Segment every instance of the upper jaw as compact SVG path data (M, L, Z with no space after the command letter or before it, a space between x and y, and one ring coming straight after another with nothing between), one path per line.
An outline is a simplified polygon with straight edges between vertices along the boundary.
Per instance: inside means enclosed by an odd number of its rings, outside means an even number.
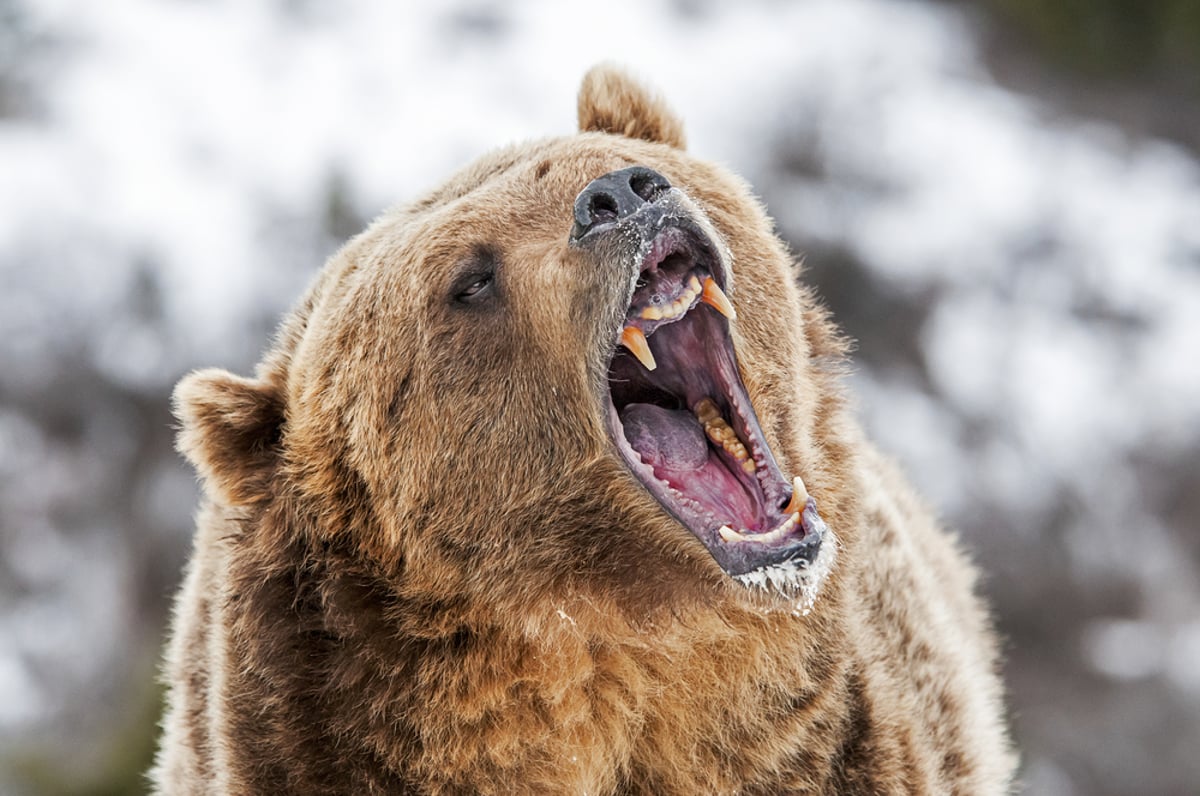
M732 276L727 248L715 245L719 237L702 212L677 188L671 188L653 203L648 203L627 217L590 228L586 234L578 236L574 230L568 241L571 247L591 251L605 266L618 268L626 281L625 306L629 305L638 279L651 263L660 263L674 251L690 249L690 254L707 262L713 276L724 291L731 290ZM640 324L648 334L660 324L647 320Z
M606 265L619 267L628 281L622 327L609 356L609 383L604 391L606 428L624 465L667 512L694 534L724 571L745 584L772 585L784 593L800 591L811 585L813 564L821 557L827 529L799 477L785 479L766 440L740 376L728 323L737 316L727 297L732 277L727 250L705 217L675 188L662 199L571 244L594 250Z

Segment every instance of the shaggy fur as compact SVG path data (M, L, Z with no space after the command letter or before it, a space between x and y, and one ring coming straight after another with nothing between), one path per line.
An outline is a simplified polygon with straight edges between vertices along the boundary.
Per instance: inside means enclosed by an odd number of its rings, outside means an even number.
M846 349L743 181L684 152L682 125L663 105L618 71L602 66L587 75L579 99L580 134L501 149L460 172L430 196L381 217L333 257L284 326L253 379L212 370L190 374L175 391L181 449L202 476L206 496L168 653L169 708L153 779L161 793L675 793L1004 793L1015 765L1003 724L993 636L973 589L974 571L891 466L867 442L845 409L837 381ZM613 269L567 243L574 197L596 176L634 164L656 168L703 210L732 253L733 336L747 389L783 472L801 473L840 545L837 564L810 612L732 580L625 470L602 426L601 391L627 299ZM469 309L451 298L486 258L498 263L495 302Z

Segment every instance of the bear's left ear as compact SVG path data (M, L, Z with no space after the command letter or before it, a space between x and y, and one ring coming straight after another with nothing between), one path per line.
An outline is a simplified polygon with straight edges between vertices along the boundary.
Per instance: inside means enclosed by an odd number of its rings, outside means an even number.
M584 77L578 97L578 116L580 132L599 131L665 144L683 150L686 144L682 123L660 98L655 96L625 72L610 64L600 64L591 68Z
M198 471L211 495L236 506L259 503L269 496L271 480L279 460L279 445L284 419L284 404L280 389L267 381L239 377L220 369L208 369L190 373L176 386L173 396L174 412L182 424L177 441L178 448Z

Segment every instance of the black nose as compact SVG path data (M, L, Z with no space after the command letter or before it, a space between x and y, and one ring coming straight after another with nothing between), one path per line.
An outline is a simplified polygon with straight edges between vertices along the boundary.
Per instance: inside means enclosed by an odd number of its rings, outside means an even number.
M592 181L578 195L574 204L574 224L571 235L572 240L578 241L592 231L605 225L624 219L645 205L655 201L671 187L667 179L654 170L641 166L633 166L606 174Z

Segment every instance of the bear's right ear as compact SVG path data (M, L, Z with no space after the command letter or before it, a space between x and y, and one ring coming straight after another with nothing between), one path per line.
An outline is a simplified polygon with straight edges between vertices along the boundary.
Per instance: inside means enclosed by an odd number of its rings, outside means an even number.
M279 445L284 417L284 402L279 390L267 382L239 377L220 369L208 369L191 373L180 381L173 394L174 411L182 426L177 439L177 447L199 472L213 497L222 498L232 505L250 505L264 500L269 495L269 483L279 458Z
M584 77L578 97L578 114L579 128L582 132L599 131L665 144L683 150L686 144L682 123L663 101L655 96L625 72L610 64L600 64L591 68Z

